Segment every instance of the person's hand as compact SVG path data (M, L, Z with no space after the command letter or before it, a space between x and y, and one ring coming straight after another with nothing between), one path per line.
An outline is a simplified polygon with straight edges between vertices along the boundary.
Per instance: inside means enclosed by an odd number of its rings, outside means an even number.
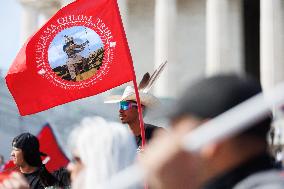
M10 174L9 178L5 179L1 184L0 182L0 189L29 189L29 185L25 179L21 174L22 173L15 172Z
M160 189L194 189L198 188L201 184L201 164L200 157L196 154L191 154L184 151L181 146L181 140L184 135L188 132L188 128L189 127L185 126L168 133L164 132L153 139L150 143L146 148L144 154L139 158L139 162L146 171L148 173L147 180L151 188Z

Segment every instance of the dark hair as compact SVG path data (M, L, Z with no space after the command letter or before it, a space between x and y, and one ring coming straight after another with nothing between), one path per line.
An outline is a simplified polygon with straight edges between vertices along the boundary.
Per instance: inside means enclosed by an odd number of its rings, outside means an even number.
M39 176L41 184L45 187L52 186L56 186L60 183L59 182L46 168L45 165L42 165L39 170Z
M35 167L38 167L38 173L41 184L45 187L52 186L54 186L58 184L58 180L47 170L44 164L42 164L41 156L45 156L47 155L41 152L40 153L39 147L40 147L38 139L33 135L29 133L22 133L14 138L12 142L12 146L21 149L23 152L23 156L28 165Z
M213 118L221 114L255 95L261 92L261 88L260 83L256 81L250 77L244 77L233 75L218 75L201 80L187 88L185 92L178 101L178 105L176 109L171 116L172 119L177 119L182 116L191 115L201 119L207 119ZM258 136L264 138L269 130L271 120L270 115L268 115L244 132L241 134L253 135Z
M12 142L12 146L20 149L23 151L23 155L24 159L28 164L28 165L36 167L40 167L42 164L41 156L46 156L46 154L40 152L39 147L39 142L37 138L33 135L29 133L22 133L14 138Z

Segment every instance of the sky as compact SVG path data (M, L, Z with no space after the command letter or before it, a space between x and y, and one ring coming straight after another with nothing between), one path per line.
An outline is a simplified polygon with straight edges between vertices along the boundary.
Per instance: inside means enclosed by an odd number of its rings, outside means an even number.
M1 0L0 3L0 22L1 26L0 35L0 43L1 41L0 50L0 69L3 70L4 74L6 73L18 52L20 48L20 20L21 8L17 0Z
M3 75L5 75L12 63L21 47L20 40L21 18L21 12L22 8L18 0L0 0L0 20L1 28L0 43L1 41L0 50L0 68ZM92 34L91 32L87 32L91 34L86 37L80 37L84 43L85 39L83 38L88 38L89 41L96 41L88 47L93 51L103 46L102 45L101 42L96 34ZM58 62L52 67L56 67L63 59L66 60L65 52L56 52L61 54L61 60L54 60L51 62ZM62 40L62 37L58 37L58 40ZM58 41L54 41L55 44L58 44ZM79 37L79 34L75 34ZM62 47L58 48L62 50ZM65 33L68 34L68 32ZM71 36L71 31L70 34Z

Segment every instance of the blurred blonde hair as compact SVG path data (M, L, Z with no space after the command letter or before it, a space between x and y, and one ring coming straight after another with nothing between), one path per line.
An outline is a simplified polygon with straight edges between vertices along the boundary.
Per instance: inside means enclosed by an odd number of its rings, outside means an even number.
M108 122L100 117L84 118L80 125L73 130L69 138L69 145L72 150L76 150L77 154L81 159L81 160L84 165L84 169L75 180L79 188L90 189L98 188L103 183L110 179L115 174L130 165L135 161L137 153L136 152L136 146L134 138L129 129L120 123Z

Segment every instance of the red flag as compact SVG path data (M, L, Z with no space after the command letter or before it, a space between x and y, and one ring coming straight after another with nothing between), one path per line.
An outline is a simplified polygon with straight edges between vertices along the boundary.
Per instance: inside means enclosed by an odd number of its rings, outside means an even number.
M4 167L1 173L7 173L8 174L14 171L19 171L18 167L16 167L12 160L10 160L4 164Z
M49 160L45 165L47 169L51 172L56 170L62 167L66 167L69 162L69 160L61 149L52 130L52 129L49 124L46 124L37 136L38 139L40 144L40 151L47 154L48 155L47 157L43 157L43 161L46 158L50 159ZM8 173L12 171L18 170L12 160L9 160L4 166L3 172Z
M16 102L21 115L26 115L36 113L68 102L100 93L132 80L135 76L131 57L120 16L116 0L98 0L94 1L84 0L78 0L59 10L38 32L33 35L21 49L6 76L6 83Z
M5 179L9 178L9 174L7 173L0 173L0 183L2 183Z
M66 167L69 162L69 160L61 149L52 130L52 129L49 124L48 124L44 126L41 131L37 136L38 140L39 138L40 146L40 151L47 154L49 159L49 160L46 164L46 168L50 171L54 171L60 168L61 167Z

